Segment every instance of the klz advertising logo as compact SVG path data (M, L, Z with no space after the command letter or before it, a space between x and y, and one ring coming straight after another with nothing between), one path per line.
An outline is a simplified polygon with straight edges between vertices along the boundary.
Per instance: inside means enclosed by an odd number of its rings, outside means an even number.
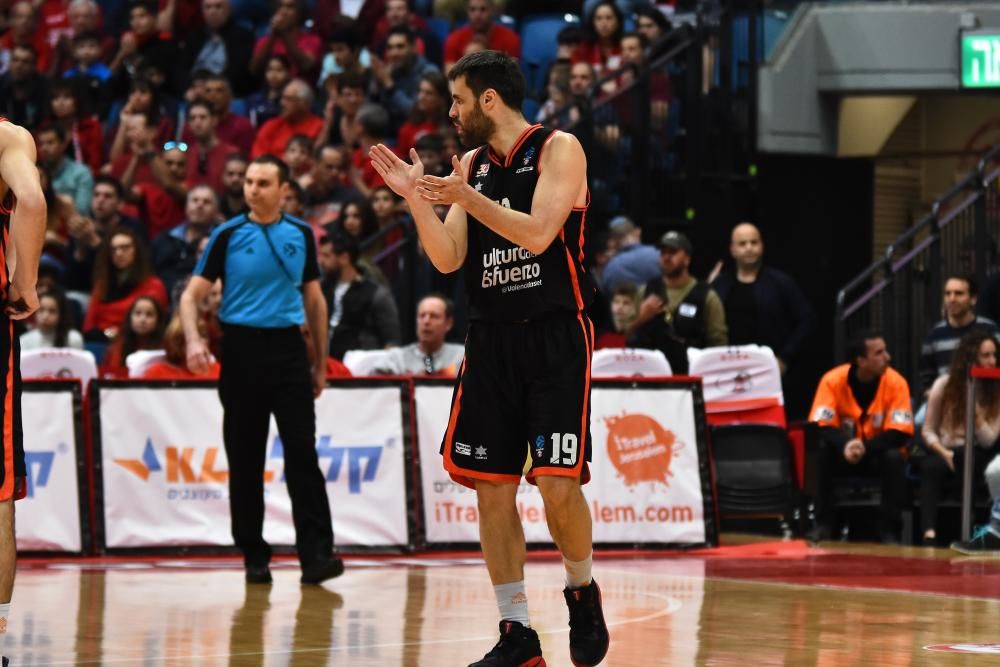
M607 450L611 461L628 486L645 482L661 483L669 487L670 468L674 455L684 447L672 431L663 427L653 418L644 414L624 414L605 418L608 429Z
M115 458L114 462L143 481L149 481L153 474L162 473L166 485L223 484L228 482L230 472L222 466L223 454L220 447L195 448L191 447L165 446L159 455L151 437L147 438L141 457L137 459ZM363 483L375 481L383 449L381 445L335 446L331 444L332 438L326 434L318 439L316 448L321 467L328 483L338 482L346 467L346 472L349 494L361 494ZM284 483L285 479L283 468L269 467L264 470L264 482L269 484L278 481ZM281 439L276 436L271 444L268 461L284 460L284 449ZM194 495L187 493L178 495L177 490L168 490L168 498L173 499L199 498L204 499L221 497L221 492Z
M36 491L47 486L55 463L57 452L49 450L41 451L25 451L24 453L27 481L27 498L35 497ZM69 450L65 444L61 444L57 447L58 453L65 453Z

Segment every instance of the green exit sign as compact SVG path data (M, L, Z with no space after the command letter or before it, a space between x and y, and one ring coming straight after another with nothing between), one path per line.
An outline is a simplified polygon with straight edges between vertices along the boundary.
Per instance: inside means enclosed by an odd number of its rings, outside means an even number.
M961 86L968 88L993 88L1000 87L1000 29L966 32L961 34Z

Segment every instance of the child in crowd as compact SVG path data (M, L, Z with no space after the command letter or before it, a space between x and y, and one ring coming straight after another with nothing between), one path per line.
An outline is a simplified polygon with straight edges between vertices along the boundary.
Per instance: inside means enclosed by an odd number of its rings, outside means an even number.
M163 344L164 318L164 311L159 302L149 297L140 297L132 304L114 340L108 348L100 369L102 378L128 378L126 358L135 351L161 349Z
M34 328L20 336L20 345L22 351L46 348L65 348L84 349L83 335L72 327L72 317L68 300L63 291L57 287L53 287L39 296L39 307L34 316Z
M282 158L292 172L292 178L298 180L309 174L313 166L311 158L312 146L312 141L308 136L301 134L296 134L289 139L286 145Z

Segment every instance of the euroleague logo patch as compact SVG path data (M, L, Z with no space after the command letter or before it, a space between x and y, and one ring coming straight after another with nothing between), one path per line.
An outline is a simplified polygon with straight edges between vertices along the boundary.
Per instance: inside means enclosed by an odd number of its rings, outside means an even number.
M672 431L663 427L653 418L644 414L624 414L605 418L605 422L608 428L607 451L612 463L627 485L631 486L644 482L660 483L669 486L670 468L675 453L683 449L683 444Z
M1000 643L984 643L980 644L940 644L924 646L925 650L937 652L943 652L965 654L983 654L1000 655Z

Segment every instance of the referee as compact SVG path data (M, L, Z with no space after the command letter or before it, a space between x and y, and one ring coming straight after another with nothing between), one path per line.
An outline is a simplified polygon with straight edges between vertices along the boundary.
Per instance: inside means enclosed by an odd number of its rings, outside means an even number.
M283 445L286 477L296 533L296 547L302 568L301 583L318 584L343 573L343 562L333 555L333 530L324 476L320 470L315 447L315 401L325 385L327 312L320 286L314 238L309 225L280 212L280 200L289 188L290 173L284 162L268 154L249 163L243 189L249 210L215 229L179 304L187 345L187 364L194 373L205 371L211 358L198 327L198 305L218 278L224 282L219 318L224 332L219 392L224 411L223 436L229 467L231 525L234 541L244 554L247 583L271 583L270 548L263 538L264 500L263 480L270 415L274 414ZM315 346L315 367L310 371L306 347L300 328L307 318Z

